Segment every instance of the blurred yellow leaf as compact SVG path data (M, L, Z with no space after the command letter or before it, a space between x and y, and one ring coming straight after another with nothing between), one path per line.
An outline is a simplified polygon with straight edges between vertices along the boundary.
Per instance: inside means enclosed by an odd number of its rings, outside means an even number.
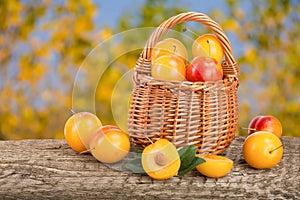
M106 27L104 28L99 32L99 36L100 40L105 40L109 39L112 35L112 30L110 28Z
M57 139L64 139L64 133L61 131L57 131L54 133L54 137L52 138Z
M23 110L23 113L22 113L24 120L28 122L33 121L34 121L34 115L33 111L30 107L26 106Z
M227 18L229 19L227 19L224 21L223 22L221 25L224 30L225 30L234 31L232 32L238 31L240 30L240 26L237 20L238 19Z
M88 30L91 30L93 27L93 25L91 21L89 21L89 19L84 16L80 16L80 18L79 16L75 22L74 27L74 33L78 35L83 34Z
M21 16L20 15L21 12L24 7L22 3L17 1L9 1L5 2L8 3L8 9L10 14L8 18L7 17L8 22L7 23L11 26L15 26L19 23L20 23L21 20L20 19Z
M249 64L253 65L257 60L257 51L256 49L252 47L248 47L245 52L244 57L247 61Z
M21 60L20 65L20 70L18 76L19 80L24 81L28 81L32 83L34 83L41 79L45 72L47 68L42 64L41 63L37 63L31 64L28 58L25 57L25 58Z
M7 118L7 125L12 127L16 127L18 124L18 120L17 116L13 115L8 115Z

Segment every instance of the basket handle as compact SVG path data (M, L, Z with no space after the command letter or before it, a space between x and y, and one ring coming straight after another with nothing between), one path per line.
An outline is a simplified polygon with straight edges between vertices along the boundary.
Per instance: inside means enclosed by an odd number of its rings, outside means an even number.
M146 44L140 57L147 60L151 60L151 53L153 48L156 44L161 36L163 34L170 28L177 24L184 22L191 21L198 22L202 24L207 26L216 36L220 42L222 46L225 56L225 60L222 64L223 72L225 76L233 77L237 77L239 73L239 69L234 57L231 45L224 31L219 24L212 20L211 18L204 14L195 12L185 12L187 13L182 13L172 17L160 24L156 29L151 35Z

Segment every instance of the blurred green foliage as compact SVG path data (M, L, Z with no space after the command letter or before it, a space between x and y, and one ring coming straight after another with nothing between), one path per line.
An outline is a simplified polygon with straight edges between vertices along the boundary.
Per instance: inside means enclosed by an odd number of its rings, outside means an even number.
M156 27L164 20L179 13L188 11L188 8L180 7L168 0L160 1L147 0L143 6L135 13L125 12L115 27L106 27L99 30L96 26L94 20L96 13L102 10L92 2L83 0L78 1L68 0L63 3L56 1L43 0L37 1L0 1L0 14L4 20L0 21L0 100L0 139L49 138L63 138L63 127L66 120L72 113L72 93L77 71L91 50L99 43L107 40L117 33L139 27ZM239 93L239 134L244 135L247 131L243 129L256 114L273 115L279 118L284 128L284 135L300 136L299 130L300 112L300 63L299 59L300 45L300 26L299 22L300 4L296 1L278 1L274 0L242 1L226 0L226 7L221 10L213 9L210 13L206 13L223 27L230 40L236 44L238 49L234 49L241 71ZM115 124L111 106L112 96L115 85L125 72L134 66L141 49L138 49L119 55L127 49L135 49L134 44L136 40L145 41L148 35L132 35L102 53L97 59L106 60L115 59L104 73L95 92L96 112L104 124ZM85 100L86 96L83 96L76 101L78 110L88 104ZM193 24L189 28L200 35L207 31ZM173 27L179 31L188 24ZM97 80L89 80L92 84Z

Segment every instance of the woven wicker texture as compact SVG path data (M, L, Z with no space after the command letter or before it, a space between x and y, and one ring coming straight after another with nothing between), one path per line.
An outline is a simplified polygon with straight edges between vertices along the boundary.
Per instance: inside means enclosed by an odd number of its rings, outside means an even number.
M206 153L218 154L222 152L228 147L235 136L238 119L237 88L239 84L238 79L239 70L233 55L231 44L221 27L205 14L193 12L189 12L180 14L170 18L162 23L152 34L148 40L136 64L133 77L134 83L134 87L129 111L128 128L132 142L139 148L143 148L161 138L165 138L174 143L178 149L186 145L194 145L198 147L197 154ZM175 25L186 21L194 21L207 26L216 35L222 46L225 55L225 59L222 64L224 76L222 81L212 82L167 81L154 79L151 75L151 52L153 48L158 41L162 34Z

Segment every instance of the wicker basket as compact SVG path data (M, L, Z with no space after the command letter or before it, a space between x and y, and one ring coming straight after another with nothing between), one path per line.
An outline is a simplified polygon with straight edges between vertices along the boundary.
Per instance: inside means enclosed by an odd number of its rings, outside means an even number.
M163 22L152 34L148 40L145 47L136 64L133 77L134 83L134 87L129 111L128 128L132 142L138 147L142 149L160 138L165 138L171 141L178 149L186 145L194 145L198 147L198 154L204 153L217 154L221 153L228 147L235 136L238 118L237 90L239 83L238 78L239 70L233 55L231 45L227 37L221 27L214 21L203 13L189 12L174 16ZM222 62L223 72L223 80L212 82L167 81L155 79L151 76L151 53L152 49L158 41L162 34L175 25L186 21L195 21L207 26L215 34L222 45L226 59Z

